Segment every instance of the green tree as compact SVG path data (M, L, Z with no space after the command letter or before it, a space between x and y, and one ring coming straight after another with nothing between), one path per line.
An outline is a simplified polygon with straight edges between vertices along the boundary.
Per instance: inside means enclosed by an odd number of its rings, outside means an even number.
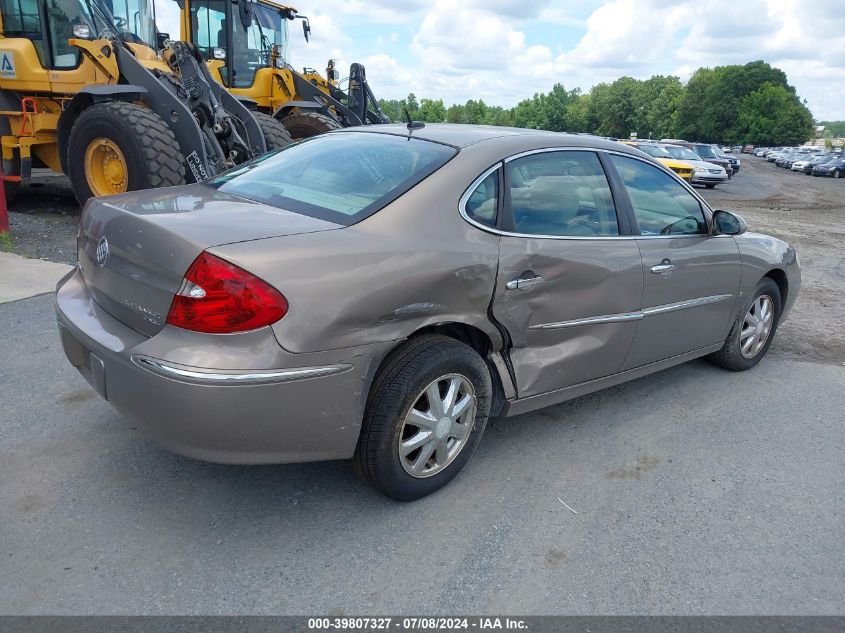
M805 142L813 137L814 127L812 115L793 92L781 85L766 83L759 89L745 96L739 105L737 121L735 128L744 140L760 145L797 145Z
M436 123L444 122L447 118L447 112L442 99L434 100L422 97L416 118L422 121Z

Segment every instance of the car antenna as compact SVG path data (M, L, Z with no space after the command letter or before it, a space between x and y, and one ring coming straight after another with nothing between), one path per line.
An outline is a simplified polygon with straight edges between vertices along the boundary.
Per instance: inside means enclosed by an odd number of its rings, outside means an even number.
M414 121L411 117L409 111L406 106L404 110L405 118L407 124L407 128L409 132L409 136L415 129L420 129L425 127L425 123L420 121Z

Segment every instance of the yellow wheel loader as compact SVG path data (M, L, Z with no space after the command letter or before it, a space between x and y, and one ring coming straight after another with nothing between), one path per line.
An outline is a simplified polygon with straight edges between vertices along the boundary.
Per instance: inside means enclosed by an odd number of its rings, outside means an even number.
M196 48L187 42L160 42L155 28L153 0L0 0L0 129L4 178L7 195L13 196L18 186L30 178L32 167L46 167L67 175L81 204L90 197L139 189L202 181L227 168L291 142L287 131L272 117L250 110L255 105L230 94L214 81Z
M207 62L212 76L233 94L254 100L260 112L271 115L282 123L295 140L339 128L370 123L389 123L390 119L381 111L367 81L364 66L356 63L351 65L347 92L338 87L339 74L333 60L329 61L325 78L313 69L296 72L288 61L289 40L288 22L301 19L305 40L309 39L311 28L307 17L299 14L295 9L266 0L175 0L180 8L180 33L183 40L193 43Z

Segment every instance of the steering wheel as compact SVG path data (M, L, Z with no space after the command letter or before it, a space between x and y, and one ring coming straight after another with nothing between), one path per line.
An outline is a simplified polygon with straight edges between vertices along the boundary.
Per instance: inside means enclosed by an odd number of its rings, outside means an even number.
M661 235L669 235L673 233L673 227L677 226L683 222L692 221L698 230L699 224L698 219L693 216L687 216L676 221L664 227L660 232ZM685 234L689 234L687 231Z
M120 17L113 16L114 24L115 28L122 30L125 29L128 23L127 19Z

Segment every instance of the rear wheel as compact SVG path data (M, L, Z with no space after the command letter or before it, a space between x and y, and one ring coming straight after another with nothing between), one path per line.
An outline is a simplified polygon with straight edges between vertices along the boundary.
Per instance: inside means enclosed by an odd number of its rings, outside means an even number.
M469 460L484 431L490 409L492 386L489 370L481 357L471 347L445 336L427 335L412 339L388 357L372 386L353 463L364 480L387 496L404 501L415 500L433 492L451 481Z
M321 113L312 111L298 111L283 117L282 123L293 139L301 139L325 133L343 127L334 119Z
M281 123L271 116L260 112L252 112L253 116L264 134L267 150L271 151L283 148L290 144L293 140L289 132Z
M90 197L120 193L127 191L185 184L184 159L174 134L160 116L146 108L127 102L110 102L91 106L80 114L71 131L68 146L68 176L78 201L83 205Z

